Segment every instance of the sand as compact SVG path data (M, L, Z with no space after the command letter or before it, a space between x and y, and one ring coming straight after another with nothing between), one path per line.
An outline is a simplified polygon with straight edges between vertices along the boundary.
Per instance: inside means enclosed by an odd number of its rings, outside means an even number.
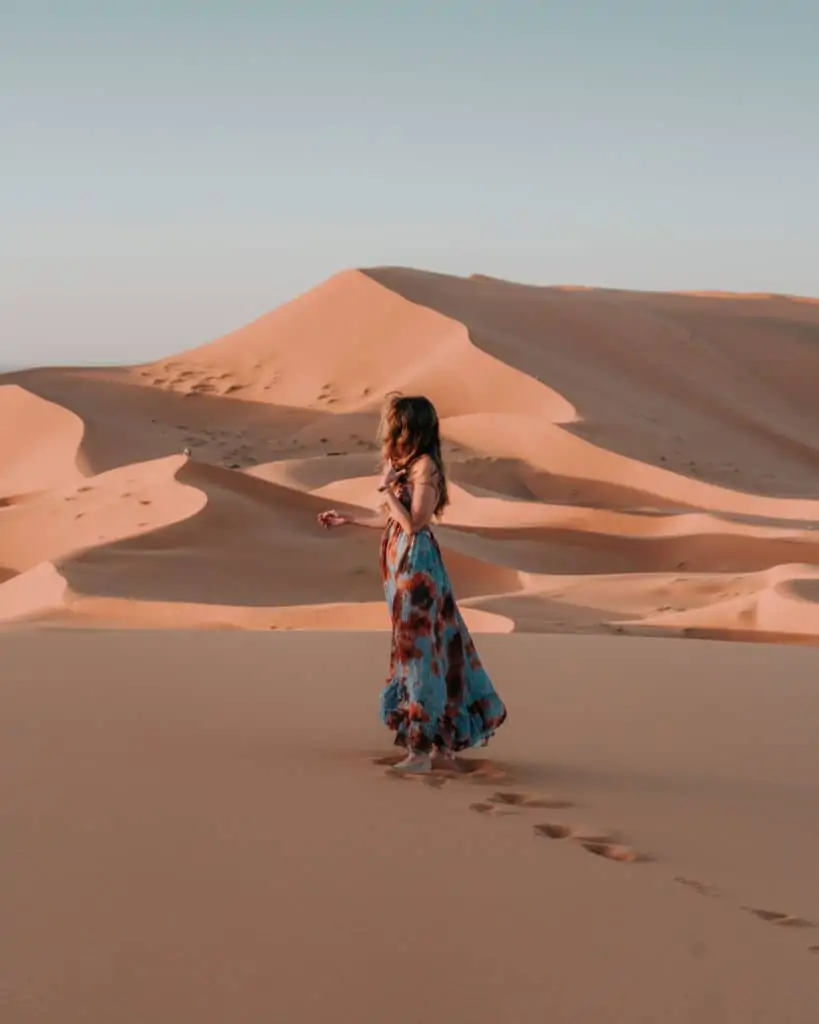
M819 303L780 296L681 295L570 288L535 288L479 277L464 279L395 268L345 272L231 335L153 364L124 368L28 370L0 377L0 621L144 627L386 629L373 533L325 534L316 527L315 514L329 504L358 509L374 506L377 456L374 437L381 401L393 389L427 393L439 408L454 499L439 532L459 596L475 631L630 633L814 642L819 634L819 420L814 393L819 371Z
M775 295L661 294L525 285L383 268L343 273L234 334L155 363L130 367L33 369L0 375L0 806L3 830L0 923L0 1020L5 1024L394 1021L764 1024L815 1021L819 1010L819 824L819 650L819 302ZM437 532L465 616L511 716L490 747L425 783L389 775L391 748L376 711L389 649L374 530L321 531L319 510L373 508L377 478L376 421L385 392L425 392L439 408L453 502Z
M811 648L591 636L483 636L480 651L513 712L484 758L470 754L471 773L427 783L392 778L372 760L391 752L375 707L387 638L378 634L65 631L33 629L0 634L3 861L0 997L4 1024L235 1022L348 1020L410 1024L436 1017L476 1024L654 1021L672 1024L812 1024L819 1008L818 928L819 652Z

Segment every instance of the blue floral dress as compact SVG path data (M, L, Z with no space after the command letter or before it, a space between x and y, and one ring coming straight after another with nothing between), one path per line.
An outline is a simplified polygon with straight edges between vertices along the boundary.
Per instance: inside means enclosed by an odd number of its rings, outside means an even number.
M381 716L387 727L396 733L395 744L421 752L430 752L436 748L449 754L486 743L506 718L506 708L495 691L456 604L439 546L428 526L410 537L393 518L389 520L381 542L381 569L387 603L392 616L392 639L390 675L381 696ZM407 484L398 484L395 494L406 508L410 508L411 492Z

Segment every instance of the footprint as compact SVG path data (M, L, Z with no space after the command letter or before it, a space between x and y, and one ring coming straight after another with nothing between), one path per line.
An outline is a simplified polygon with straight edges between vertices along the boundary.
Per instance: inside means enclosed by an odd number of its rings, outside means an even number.
M393 767L387 767L384 775L391 779L400 782L408 782L425 785L430 788L441 790L447 783L447 778L435 773L407 773L398 771Z
M719 896L719 890L714 886L681 876L675 876L673 880L677 883L691 889L699 894L704 896L715 897Z
M615 843L617 837L609 834L600 834L579 825L556 823L546 823L533 826L536 834L555 840L573 840L598 844Z
M620 862L646 862L653 859L620 842L617 834L608 834L596 835L582 826L556 823L546 823L534 826L535 833L556 840L572 840L577 842L587 851L603 858Z
M448 779L434 773L431 774L425 775L416 778L420 778L424 785L434 789L442 789L447 783Z
M585 841L581 845L589 852L610 860L633 863L651 861L650 857L637 851L626 845L608 842L595 842Z
M815 928L817 924L804 918L786 913L751 907L743 905L742 909L750 913L764 921L769 922L781 927L806 928Z
M469 809L475 812L483 815L500 816L508 816L513 815L517 812L510 810L503 810L491 802L482 801L470 804Z
M501 792L494 793L490 800L494 803L522 807L549 809L566 809L574 806L570 801L561 799L518 792Z
M452 764L446 771L454 777L462 779L468 783L480 786L505 784L513 781L512 776L505 768L489 759L456 758Z

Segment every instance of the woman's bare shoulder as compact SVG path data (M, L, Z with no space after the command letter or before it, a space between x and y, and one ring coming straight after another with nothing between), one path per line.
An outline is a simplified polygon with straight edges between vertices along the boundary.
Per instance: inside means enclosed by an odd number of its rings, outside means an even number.
M412 481L419 482L433 481L437 478L439 471L434 459L428 455L421 455L415 460L410 468L408 475Z

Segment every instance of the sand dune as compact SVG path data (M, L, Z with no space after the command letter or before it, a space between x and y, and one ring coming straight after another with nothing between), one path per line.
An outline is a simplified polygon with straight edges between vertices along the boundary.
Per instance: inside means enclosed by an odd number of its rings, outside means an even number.
M83 432L83 421L64 408L46 401L15 385L0 386L0 502L6 505L13 504L18 497L76 480L82 475L77 460Z
M204 504L203 495L190 487L179 487L177 481L185 456L171 456L148 463L137 463L94 476L82 477L79 483L38 493L4 511L0 536L0 563L17 572L25 571L43 561L49 561L164 527L168 524L195 514Z
M134 465L92 478L77 493L51 496L36 509L40 520L50 519L53 530L25 532L29 508L14 510L23 539L47 537L52 546L24 547L13 528L3 536L9 547L4 557L20 572L50 558L68 588L49 616L52 621L82 621L174 627L291 628L388 628L377 570L379 538L375 531L359 531L348 539L316 530L315 516L326 504L320 498L233 471L176 456L143 466ZM518 573L453 550L450 560L451 573L464 597L518 587ZM474 611L470 617L477 628L505 631L512 625L488 612ZM65 520L65 532L55 529L60 512ZM139 478L139 491L124 490ZM118 515L106 514L112 503ZM96 534L104 526L107 536Z
M633 293L584 288L536 288L480 277L462 279L395 268L345 272L235 333L153 364L118 368L29 370L0 377L0 615L3 619L210 628L384 628L374 532L325 535L315 525L315 513L329 503L357 509L373 507L377 465L374 432L383 395L393 389L426 392L439 407L454 501L439 532L459 595L477 630L647 632L803 641L818 637L819 603L812 567L819 564L819 421L814 392L819 373L819 304L784 297Z
M0 376L0 748L6 885L0 915L0 1015L4 1023L129 1021L385 1020L662 1022L688 1024L800 1024L815 1021L819 967L816 651L797 647L819 641L819 304L778 296L672 295L519 285L388 268L343 274L234 334L148 366L28 370ZM419 781L389 774L389 738L378 721L377 695L386 667L389 624L378 574L378 531L321 531L315 517L323 508L370 509L377 501L376 421L385 392L425 391L439 406L453 502L437 532L466 620L475 634L619 634L615 636L478 636L478 646L511 715L491 746ZM768 641L772 646L697 642L697 638Z
M780 297L711 297L589 289L580 291L522 286L499 281L462 279L395 268L367 271L374 280L404 297L466 325L474 344L499 360L545 382L572 403L580 420L571 429L605 448L706 481L779 496L819 496L815 390L816 344L819 339L819 304Z

